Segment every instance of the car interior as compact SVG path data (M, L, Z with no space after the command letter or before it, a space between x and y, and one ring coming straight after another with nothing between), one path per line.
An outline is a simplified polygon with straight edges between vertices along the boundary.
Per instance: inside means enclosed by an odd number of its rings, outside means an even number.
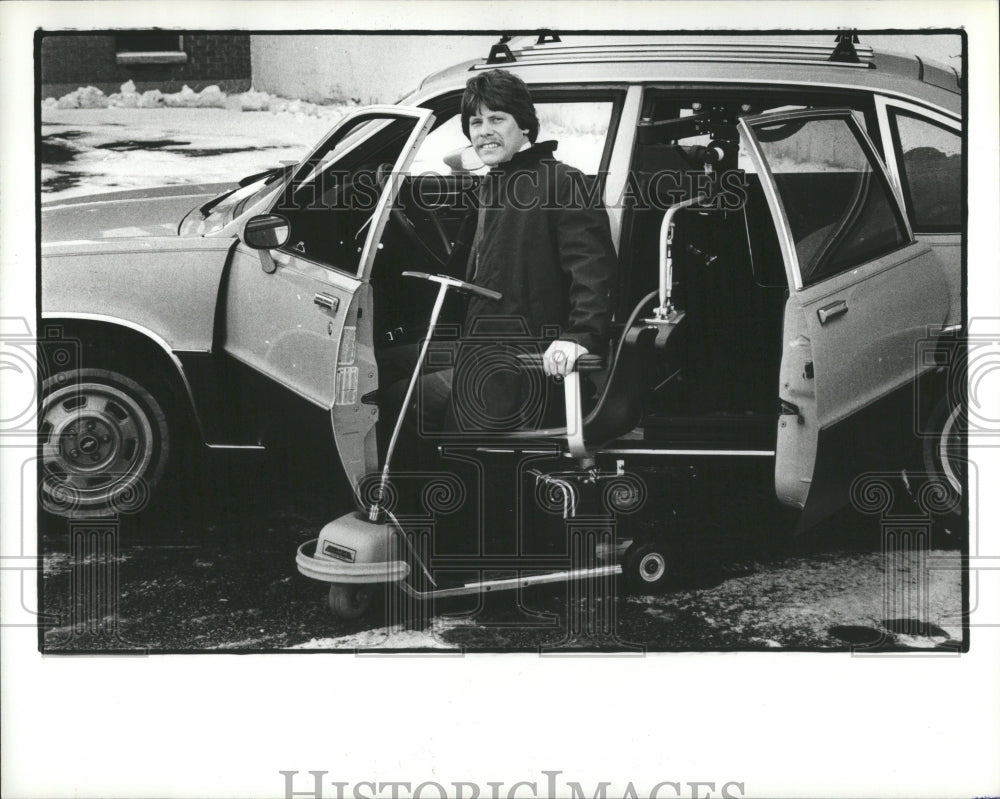
M735 126L739 115L792 106L791 97L777 93L708 96L648 91L631 166L637 197L626 198L620 250L620 282L610 350L612 363L593 376L594 393L585 407L602 409L602 416L585 422L588 443L597 446L624 439L631 447L774 450L776 431L782 319L788 288L776 230L757 175L743 169ZM458 169L447 179L408 176L403 183L372 272L377 355L384 356L397 346L422 340L436 291L434 284L399 277L402 271L422 271L464 278L468 253L456 244L476 177ZM736 172L744 198L715 198L708 207L688 209L677 214L673 247L673 302L685 315L663 346L637 334L655 303L659 277L659 235L665 211L672 202L690 198L705 170L702 158L707 146L715 144L725 153L715 172ZM464 299L456 294L446 305L438 335L448 336L448 324L457 325L464 315ZM858 105L851 96L816 95L808 105L847 107ZM666 170L683 177L671 184L672 194L658 197L654 176ZM565 431L546 428L535 437L556 437ZM624 402L626 411L608 415L609 406ZM629 365L616 370L614 360L628 355ZM509 436L512 442L531 440L526 433ZM801 180L814 180L815 174L803 173ZM794 98L804 108L801 90Z

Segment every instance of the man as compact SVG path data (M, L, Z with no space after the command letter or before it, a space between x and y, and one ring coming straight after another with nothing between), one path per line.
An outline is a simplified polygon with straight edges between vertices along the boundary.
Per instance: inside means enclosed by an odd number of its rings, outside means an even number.
M554 159L557 141L536 142L539 124L529 91L522 80L504 69L482 72L468 80L461 107L462 128L480 160L489 168L480 189L476 232L466 274L467 281L503 294L498 303L474 295L469 302L454 369L426 369L415 398L422 431L489 430L512 429L542 418L538 392L529 390L532 382L518 372L515 355L524 351L524 340L535 341L544 349L544 373L553 376L569 374L583 353L605 354L617 275L617 262L606 211L587 186L588 178L581 172ZM389 391L392 395L405 391L404 380Z

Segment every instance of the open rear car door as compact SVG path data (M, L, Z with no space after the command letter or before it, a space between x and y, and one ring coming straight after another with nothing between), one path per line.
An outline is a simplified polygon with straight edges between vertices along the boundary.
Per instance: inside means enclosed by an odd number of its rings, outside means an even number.
M299 165L270 211L288 220L288 241L271 249L253 249L242 241L235 247L226 284L224 349L228 354L329 413L338 451L349 480L356 489L362 475L377 468L374 428L378 410L361 399L376 389L377 376L372 338L372 313L369 277L386 221L400 187L399 175L405 172L434 119L429 109L375 105L349 114L314 152Z
M742 118L739 127L743 146L760 178L778 233L789 290L783 321L775 475L776 494L782 503L801 509L799 530L822 519L849 500L851 482L886 456L913 446L914 428L904 413L913 409L912 381L934 365L918 360L918 344L947 319L950 298L943 269L929 246L915 240L883 165L858 121L848 108L774 113Z

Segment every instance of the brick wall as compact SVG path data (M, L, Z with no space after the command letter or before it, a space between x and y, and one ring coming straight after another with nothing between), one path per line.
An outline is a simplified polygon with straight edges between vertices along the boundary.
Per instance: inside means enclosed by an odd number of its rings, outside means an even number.
M186 64L119 64L116 59L117 45L115 35L68 34L44 36L41 41L40 58L42 97L60 96L81 86L93 85L108 93L118 91L121 84L131 79L140 91L156 88L166 91L178 91L185 83L197 91L214 83L227 92L247 91L251 84L250 37L246 34L227 35L215 34L183 34L183 49L187 56Z

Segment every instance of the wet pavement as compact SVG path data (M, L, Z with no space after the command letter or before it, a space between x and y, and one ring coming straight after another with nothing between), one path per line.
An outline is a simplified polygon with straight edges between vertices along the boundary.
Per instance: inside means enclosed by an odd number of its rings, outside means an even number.
M774 545L775 531L763 529L724 554L689 564L670 591L654 595L628 595L618 579L553 585L487 596L416 602L390 588L367 616L351 622L334 618L326 606L326 586L299 575L294 562L297 547L348 506L325 487L317 469L288 472L283 483L267 478L276 473L273 463L252 458L242 464L208 465L212 480L178 492L163 507L119 522L43 519L40 544L45 554L41 606L48 620L40 635L46 653L268 651L289 649L514 651L548 653L599 651L638 655L645 651L766 650L912 650L958 651L962 641L960 571L940 566L958 559L956 549L885 552L877 534L829 526L823 539Z

